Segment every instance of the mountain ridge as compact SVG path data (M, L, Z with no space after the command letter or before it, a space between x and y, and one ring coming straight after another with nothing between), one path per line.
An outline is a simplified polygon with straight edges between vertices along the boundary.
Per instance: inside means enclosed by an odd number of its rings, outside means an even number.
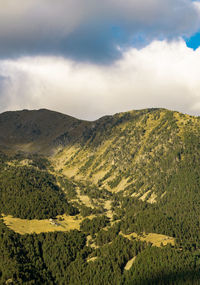
M7 112L0 115L0 146L3 145L2 151L7 147L10 152L22 151L26 153L38 153L48 156L54 168L59 172L71 179L87 181L101 188L105 188L112 192L118 192L123 191L123 193L153 203L165 195L165 191L161 191L161 187L155 181L157 181L156 176L161 177L162 173L166 173L165 180L169 179L174 171L179 167L180 161L184 159L184 152L188 149L186 136L190 133L195 137L200 133L199 117L185 115L181 113L160 108L151 108L120 113L110 116L106 116L94 121L87 121L81 120L59 113L45 109L30 111L26 110L15 112ZM6 136L5 126L9 127Z
M67 131L71 133L71 137L79 135L78 134L79 129L86 126L88 122L79 120L67 115L45 109L38 110L33 110L11 111L0 114L0 144L5 150L10 148L11 151L21 150L26 152L42 152L51 153L52 149L56 146L56 140Z
M13 151L21 150L27 152L37 152L41 153L46 151L46 154L51 154L56 146L65 145L71 141L75 144L75 140L80 140L84 132L89 132L93 127L94 125L114 116L105 116L93 121L87 121L75 118L74 117L46 109L30 110L24 109L26 110L14 111L7 111L0 114L0 147L4 149L4 151L8 150Z

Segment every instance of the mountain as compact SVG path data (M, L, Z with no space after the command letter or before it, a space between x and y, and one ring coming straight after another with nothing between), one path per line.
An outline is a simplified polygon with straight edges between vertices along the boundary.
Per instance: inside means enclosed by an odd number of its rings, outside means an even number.
M55 112L43 109L36 111L28 111L6 112L0 115L0 212L2 216L0 223L0 284L10 283L19 284L118 284L200 284L200 235L199 231L200 221L199 215L200 209L200 118L162 109L147 109L116 114L112 116L106 116L92 122L80 120Z
M35 153L35 152L48 154L57 147L62 144L75 143L76 141L81 139L83 131L89 124L88 122L79 120L72 117L55 112L44 109L39 110L35 110L31 111L27 110L12 112L7 112L0 114L0 148L6 151L16 152L18 150Z
M116 192L122 191L130 195L134 195L144 200L148 200L152 203L166 193L164 184L169 182L182 164L188 163L188 159L198 155L199 132L200 132L199 124L200 120L198 117L194 117L162 109L146 109L148 110L135 111L124 113L120 113L113 116L107 116L93 122L82 121L62 114L46 110L32 111L7 112L0 115L0 143L2 149L21 150L34 153L37 152L45 154L54 153L51 160L56 170L61 172L69 178L73 177L76 180L86 180L100 187L106 187L109 191Z

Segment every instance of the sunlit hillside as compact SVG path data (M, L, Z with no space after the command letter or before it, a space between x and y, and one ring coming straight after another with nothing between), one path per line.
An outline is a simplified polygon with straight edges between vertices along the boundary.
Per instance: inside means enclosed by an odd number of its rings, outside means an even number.
M62 114L46 110L33 111L9 112L0 115L0 211L1 215L0 224L0 284L73 284L143 284L197 284L200 279L200 236L199 232L200 192L200 118L162 109L146 109L107 116L93 122L82 121Z

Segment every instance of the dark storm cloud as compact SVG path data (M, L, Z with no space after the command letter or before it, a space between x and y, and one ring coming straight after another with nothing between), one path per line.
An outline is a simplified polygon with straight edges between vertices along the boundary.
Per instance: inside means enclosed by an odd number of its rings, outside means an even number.
M199 10L197 4L189 0L151 0L147 1L141 0L78 0L8 0L6 1L0 0L0 58L24 56L25 55L61 55L78 60L86 60L102 62L115 59L120 55L118 46L123 47L132 45L137 46L142 46L147 44L154 39L172 39L179 36L188 36L194 33L199 27Z

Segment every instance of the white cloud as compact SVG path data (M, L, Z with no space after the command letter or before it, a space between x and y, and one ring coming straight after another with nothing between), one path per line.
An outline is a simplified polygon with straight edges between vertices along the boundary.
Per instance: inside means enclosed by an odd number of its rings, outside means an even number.
M79 63L62 58L54 57L35 57L23 58L16 60L4 60L0 61L1 91L0 101L1 111L28 108L47 108L60 111L80 118L89 119L95 119L103 115L127 110L144 108L149 107L163 107L193 114L200 114L200 82L199 78L200 70L200 49L194 51L186 46L182 40L172 42L162 41L156 41L141 50L134 49L130 49L124 53L122 58L109 66L101 66L93 64Z

